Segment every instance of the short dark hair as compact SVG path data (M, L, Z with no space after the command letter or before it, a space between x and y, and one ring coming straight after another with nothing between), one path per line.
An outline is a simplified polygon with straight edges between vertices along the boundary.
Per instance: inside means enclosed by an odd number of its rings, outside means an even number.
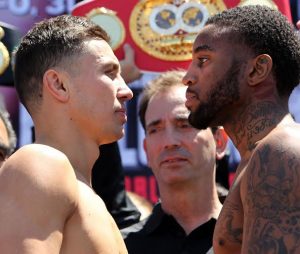
M173 71L168 71L161 74L157 77L150 81L144 88L140 98L139 105L139 117L144 130L146 129L145 122L145 115L150 99L156 94L160 92L167 91L172 87L180 85L184 86L182 82L182 80L185 74L185 71L181 70L171 70Z
M71 62L72 57L79 55L83 48L84 42L91 39L100 39L109 42L109 38L107 34L102 28L86 18L68 15L62 15L56 17L44 20L36 24L22 39L20 44L14 53L14 80L16 89L20 100L24 105L28 111L33 110L34 106L39 105L42 99L42 81L44 73L50 68L55 67L68 68Z
M295 31L292 25L287 19L287 18L278 11L272 9L265 6L257 5L248 5L250 6L237 7L224 11L209 18L205 25L213 25L219 28L226 28L226 32L228 32L230 42L247 46L252 50L254 54L266 54L270 55L273 61L273 71L277 84L277 89L279 96L284 97L289 96L295 86L299 83L300 77L300 40Z

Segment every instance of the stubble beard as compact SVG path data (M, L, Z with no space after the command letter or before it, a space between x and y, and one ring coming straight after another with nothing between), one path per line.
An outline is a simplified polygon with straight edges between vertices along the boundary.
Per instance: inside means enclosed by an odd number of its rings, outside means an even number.
M228 106L232 104L240 98L239 84L239 80L240 74L242 70L240 61L234 60L230 68L216 84L209 95L207 102L200 103L194 112L191 112L189 116L189 121L191 125L195 128L202 130L206 129L209 127L215 127L218 125L223 125L223 123L218 123L215 121L217 116L221 110Z

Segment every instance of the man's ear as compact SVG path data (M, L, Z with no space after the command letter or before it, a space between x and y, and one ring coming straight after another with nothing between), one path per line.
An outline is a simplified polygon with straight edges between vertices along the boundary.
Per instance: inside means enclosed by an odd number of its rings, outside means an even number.
M146 142L146 138L144 138L143 141L143 147L146 154L147 154L147 147Z
M248 84L251 86L255 86L259 84L264 81L268 77L271 72L273 66L273 62L271 57L267 54L262 54L254 58L250 63L250 67L248 77Z
M147 161L148 166L151 168L151 166L149 164L149 160L147 150L147 141L145 137L143 140L143 147L146 155Z
M216 158L219 160L223 158L225 156L226 152L227 145L228 139L228 137L223 127L219 127L215 132L213 135L216 143Z
M64 85L63 79L63 75L61 72L54 69L49 69L44 73L43 80L44 88L47 89L50 94L54 97L61 102L66 102L69 98L69 92L67 87L65 83Z

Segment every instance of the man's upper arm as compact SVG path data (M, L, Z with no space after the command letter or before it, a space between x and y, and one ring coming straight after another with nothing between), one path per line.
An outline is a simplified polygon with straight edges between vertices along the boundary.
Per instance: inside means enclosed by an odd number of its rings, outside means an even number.
M65 221L72 210L72 206L75 202L72 196L72 186L70 178L74 180L74 176L70 173L70 169L66 168L67 165L62 158L54 159L58 156L48 156L47 153L43 154L35 148L26 148L21 151L16 152L4 165L0 172L0 253L58 253L62 240L62 232Z
M300 253L300 153L300 146L293 140L271 140L271 142L259 145L253 154L246 171L243 183L242 194L244 211L243 242L242 253Z

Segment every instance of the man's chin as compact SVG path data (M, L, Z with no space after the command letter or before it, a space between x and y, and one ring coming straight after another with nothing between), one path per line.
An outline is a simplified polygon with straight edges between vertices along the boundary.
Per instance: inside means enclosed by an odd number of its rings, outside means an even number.
M116 134L115 138L116 139L112 142L117 141L120 139L124 137L125 133L124 128L121 132Z
M193 112L191 112L188 118L189 122L192 126L193 127L200 130L204 130L208 128L209 127L207 123L207 121L200 120L199 116L198 118L197 115L197 114Z
M123 130L117 133L114 133L114 135L109 136L109 139L107 135L105 140L101 140L101 144L99 145L109 144L117 141L124 137L125 133L124 129L121 129Z

